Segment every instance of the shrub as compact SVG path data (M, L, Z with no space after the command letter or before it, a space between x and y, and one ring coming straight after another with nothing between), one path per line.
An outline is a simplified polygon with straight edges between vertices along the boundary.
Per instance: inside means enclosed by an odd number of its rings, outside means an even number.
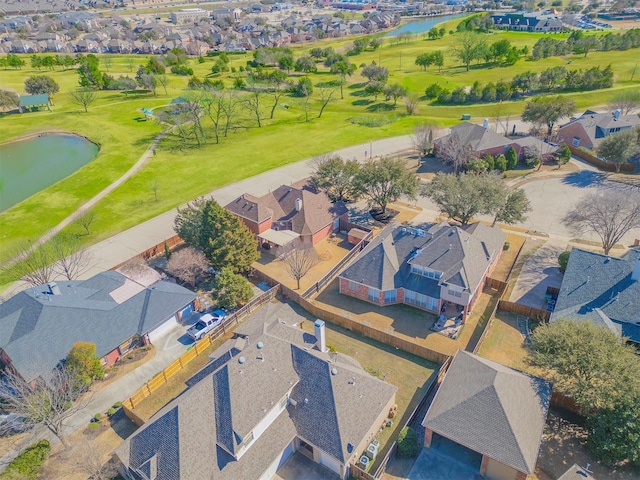
M503 246L503 250L505 251L509 250L510 246L510 243L509 242L505 242Z
M112 416L116 413L116 409L112 407L110 408L109 408L107 412L107 416L111 417Z
M414 429L410 427L405 427L400 433L398 437L397 444L397 450L400 457L408 458L412 458L417 456L420 451L420 447L418 443L418 438L416 433Z
M95 422L91 422L87 427L88 430L90 431L94 431L99 429L100 428L100 424Z
M42 440L29 446L8 465L5 471L0 476L1 479L21 478L28 479L35 479L38 475L43 465L50 453L51 447L49 441Z
M115 409L122 407L122 402L116 402L115 404L114 402L113 408L117 408Z
M176 65L171 68L171 73L177 75L186 76L190 76L194 74L193 69L183 65Z
M326 346L330 352L337 352L337 348L332 344L327 344Z
M425 95L428 98L437 98L440 94L444 92L445 89L437 83L433 83L427 87L426 86Z
M560 254L558 258L558 262L560 267L560 270L563 274L565 271L569 260L570 252L571 251L565 251Z
M99 422L102 418L102 413L96 413L94 416L94 420L95 422Z
M496 156L494 160L494 168L499 171L501 172L505 172L507 168L507 161L504 155L500 154L501 155Z

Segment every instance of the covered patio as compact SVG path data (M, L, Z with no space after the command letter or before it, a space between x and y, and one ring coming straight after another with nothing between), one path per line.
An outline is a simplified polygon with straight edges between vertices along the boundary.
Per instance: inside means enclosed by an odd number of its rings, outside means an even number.
M465 306L463 305L448 301L443 301L441 306L440 313L437 320L431 328L431 330L454 339L456 338L465 322L466 317Z
M267 251L277 257L285 253L289 247L294 246L296 241L299 239L300 235L290 230L277 230L269 229L258 235L259 242L262 249Z

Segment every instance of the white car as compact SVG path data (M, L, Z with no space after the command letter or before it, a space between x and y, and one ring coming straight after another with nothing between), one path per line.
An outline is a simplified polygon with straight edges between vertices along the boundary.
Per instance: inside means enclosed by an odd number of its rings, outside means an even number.
M187 330L187 334L195 341L202 339L206 334L222 323L227 314L221 310L216 310L212 312L202 315L198 321Z

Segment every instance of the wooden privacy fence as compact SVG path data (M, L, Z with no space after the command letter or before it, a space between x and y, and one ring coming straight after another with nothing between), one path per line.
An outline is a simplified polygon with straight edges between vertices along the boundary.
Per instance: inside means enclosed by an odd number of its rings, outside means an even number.
M450 365L452 359L451 355L447 357L440 367L436 376L431 379L431 382L421 400L412 411L402 428L412 425L417 421L421 422L420 415L427 412L426 411L433 399ZM356 464L351 464L350 475L358 480L379 480L384 473L390 459L397 452L397 441L394 441L378 467L374 473L369 473L364 471Z
M504 300L500 299L497 305L497 309L516 314L538 319L547 323L549 320L551 313L549 311L528 306L517 303Z
M318 318L319 318L378 341L439 364L443 364L448 355L425 347L386 332L376 329L364 324L348 318L338 313L326 310L314 303L306 299L301 298L299 302L302 307Z
M569 148L572 154L573 155L601 169L608 171L616 171L616 167L614 163L605 162L583 150L579 148L572 145L568 145ZM628 164L622 164L620 170L622 172L633 172L635 169L635 165L626 163Z
M111 268L111 270L115 270L119 268L130 261L134 259L139 258L146 261L159 256L165 255L165 241L170 251L171 251L176 247L184 244L184 240L183 240L177 235L173 235L175 236L169 238L162 242L148 249L124 262L121 263Z
M123 408L128 417L138 425L144 423L133 411L141 402L164 384L172 377L187 366L187 365L206 350L216 339L225 334L229 329L238 324L240 320L257 308L270 301L275 297L280 287L277 285L269 290L260 295L238 310L225 318L224 322L213 330L205 337L196 343L162 371L145 384L129 398L123 402Z
M370 230L367 235L357 244L324 276L317 282L310 287L299 295L303 298L306 299L317 293L335 278L349 262L363 250L370 241L373 236L373 234Z
M495 290L496 290L501 294L503 294L507 287L507 283L490 277L487 277L485 283L485 287Z

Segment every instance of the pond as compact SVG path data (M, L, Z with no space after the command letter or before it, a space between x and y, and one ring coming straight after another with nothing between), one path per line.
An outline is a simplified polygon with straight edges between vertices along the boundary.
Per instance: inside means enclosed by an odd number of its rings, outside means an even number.
M405 33L416 34L427 32L438 24L466 16L468 14L451 14L453 15L434 16L410 22L403 25L385 35L385 38L392 37Z
M98 153L98 146L84 138L75 135L63 134L43 134L22 140L0 145L0 213L34 194L65 178L95 158Z

